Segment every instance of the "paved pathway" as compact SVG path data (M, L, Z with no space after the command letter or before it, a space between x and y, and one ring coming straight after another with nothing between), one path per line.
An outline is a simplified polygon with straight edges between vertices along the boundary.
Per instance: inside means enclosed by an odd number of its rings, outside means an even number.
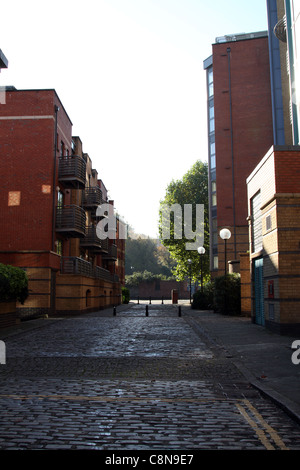
M110 310L73 318L37 321L2 336L5 341L7 354L6 365L0 365L0 413L1 417L0 449L72 449L123 450L130 451L139 450L184 452L202 450L232 449L237 450L300 449L300 426L249 383L242 373L217 345L192 312L186 308L180 317L177 306L156 304L148 306L148 317L145 304L118 309L115 317Z

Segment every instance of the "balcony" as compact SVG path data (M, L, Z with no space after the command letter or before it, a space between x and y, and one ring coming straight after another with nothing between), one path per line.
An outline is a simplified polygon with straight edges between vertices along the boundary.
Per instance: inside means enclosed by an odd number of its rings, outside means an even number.
M86 216L85 212L81 207L74 205L67 206L57 207L56 218L56 231L64 235L68 238L80 238L85 236L86 232Z
M117 245L113 244L109 244L108 247L108 253L103 255L103 259L112 260L116 261L117 259Z
M97 236L96 228L97 227L93 225L86 228L86 234L84 238L80 241L80 246L83 248L89 249L95 252L96 253L107 253L108 251L108 239L102 240Z
M98 266L96 266L94 271L96 279L100 279L112 282L114 281L113 276L110 272L110 271Z
M64 274L80 275L84 276L93 277L97 279L104 280L111 282L119 282L118 276L103 268L98 266L94 268L91 263L82 259L78 257L63 257L61 260L61 273Z
M89 187L84 190L83 189L82 198L82 203L83 207L87 210L96 210L98 206L102 204L103 203L102 192L99 187Z
M76 189L84 189L86 181L86 163L83 157L75 155L70 156L60 157L59 162L58 175L58 179L60 183L62 183L65 188Z
M64 274L69 274L82 275L86 276L93 277L93 267L91 263L82 259L78 257L63 257L61 260L61 273Z

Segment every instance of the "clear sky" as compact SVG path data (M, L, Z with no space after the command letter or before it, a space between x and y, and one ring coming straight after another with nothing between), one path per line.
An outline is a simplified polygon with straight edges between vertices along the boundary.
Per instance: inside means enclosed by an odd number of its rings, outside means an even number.
M1 4L0 48L9 60L9 68L0 73L0 85L14 85L17 89L50 88L55 89L73 123L73 135L78 135L82 139L84 152L88 153L108 190L118 212L137 232L156 238L159 203L172 179L180 179L198 159L207 161L206 85L203 62L212 52L211 46L216 37L231 34L267 30L266 0L260 0L126 0L53 0L46 2L39 0L12 0Z

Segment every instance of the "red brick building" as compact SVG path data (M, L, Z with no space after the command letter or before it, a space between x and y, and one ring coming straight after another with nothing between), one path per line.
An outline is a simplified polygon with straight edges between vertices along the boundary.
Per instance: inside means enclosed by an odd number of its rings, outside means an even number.
M300 114L299 63L296 59L299 55L300 9L299 2L291 0L267 0L267 6L269 30L269 40L272 88L274 143L262 157L247 179L250 250L251 292L252 301L251 316L254 322L282 334L298 335L300 331L300 281L300 247L299 243L300 217L300 139L299 118Z
M283 334L299 334L300 330L299 312L300 290L300 250L299 235L300 225L299 221L300 207L300 162L299 158L300 152L299 146L272 146L247 179L249 201L248 206L249 216L250 252L253 287L253 296L252 317L255 322Z
M227 259L236 262L239 271L240 254L249 250L247 214L247 192L246 179L260 160L273 143L273 133L268 36L267 32L234 35L217 38L212 47L212 56L204 61L204 68L207 74L208 120L209 161L210 247L211 272L213 276L224 274L224 242L219 235L220 230L225 227L230 229L231 237L227 243Z
M53 314L60 312L79 312L97 309L121 303L121 286L124 281L124 240L111 239L101 240L96 235L97 218L96 211L98 205L109 203L105 189L88 155L84 153L79 137L72 137L72 123L55 90L17 90L12 87L5 90L5 105L0 105L0 145L1 149L0 172L1 177L0 194L1 219L0 262L22 267L28 272L30 294L24 305L19 307L22 315Z

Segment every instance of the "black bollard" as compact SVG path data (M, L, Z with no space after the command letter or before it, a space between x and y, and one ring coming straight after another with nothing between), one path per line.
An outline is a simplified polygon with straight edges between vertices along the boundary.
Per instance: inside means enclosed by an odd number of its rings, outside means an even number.
M146 316L148 316L148 305L146 305Z
M178 309L178 316L181 317L181 306L179 306Z
M138 298L138 305L139 303L139 296Z
M113 310L113 315L116 316L116 308L114 305Z
M164 300L162 295L162 304L164 304Z
M151 304L151 295L149 298L149 304Z

